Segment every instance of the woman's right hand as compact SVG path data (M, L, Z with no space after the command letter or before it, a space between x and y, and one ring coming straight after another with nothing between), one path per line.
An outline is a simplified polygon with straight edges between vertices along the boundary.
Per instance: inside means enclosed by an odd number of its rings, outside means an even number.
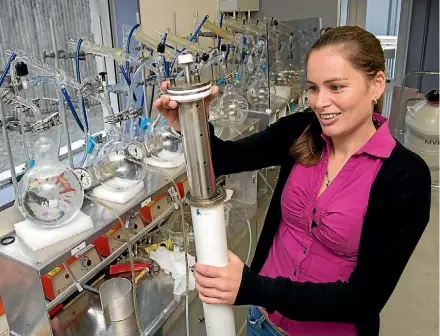
M176 101L171 100L167 94L164 94L154 101L153 105L161 114L167 121L168 125L172 127L177 131L180 131L180 128L178 112L178 105ZM209 96L205 98L205 109L209 104L215 97L219 90L218 86L212 86L212 92ZM169 83L164 81L161 85L162 91L166 92L168 87Z

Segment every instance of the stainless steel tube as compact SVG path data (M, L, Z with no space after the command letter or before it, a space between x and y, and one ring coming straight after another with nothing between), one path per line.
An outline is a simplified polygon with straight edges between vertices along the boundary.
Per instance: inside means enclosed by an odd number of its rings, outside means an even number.
M180 103L179 107L180 111L179 113L180 127L182 131L185 154L187 165L187 171L190 194L193 199L199 199L206 200L214 197L216 193L215 177L212 163L210 147L209 133L204 103L202 99L201 101L197 102Z

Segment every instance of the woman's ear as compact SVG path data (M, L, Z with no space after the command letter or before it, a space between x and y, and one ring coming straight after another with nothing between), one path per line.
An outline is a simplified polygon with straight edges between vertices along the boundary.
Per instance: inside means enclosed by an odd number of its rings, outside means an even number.
M381 97L385 91L386 87L386 76L384 72L383 71L379 71L375 76L371 83L371 87L373 96L373 100L375 98Z

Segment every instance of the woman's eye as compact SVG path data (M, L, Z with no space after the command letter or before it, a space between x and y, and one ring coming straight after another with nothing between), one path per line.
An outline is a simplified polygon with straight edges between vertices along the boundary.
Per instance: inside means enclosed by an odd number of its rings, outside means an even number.
M343 87L344 86L338 85L331 85L331 87L330 87L332 91L340 91Z
M314 93L317 92L317 88L315 87L309 87L307 90L310 92Z

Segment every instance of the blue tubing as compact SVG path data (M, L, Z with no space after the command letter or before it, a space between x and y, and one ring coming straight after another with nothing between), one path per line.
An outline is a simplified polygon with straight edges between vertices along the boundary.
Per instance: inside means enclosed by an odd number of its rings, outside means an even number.
M74 107L72 103L69 95L66 89L67 88L62 88L61 91L65 99L68 106L71 111L74 118L79 127L83 132L85 131L82 123L77 113L76 112Z
M197 37L201 30L204 23L205 23L209 16L207 15L205 15L205 16L199 24L192 35L189 40L191 42Z
M125 68L121 65L119 65L119 67L124 78L127 84L127 85L131 86L131 79L129 75L126 71ZM137 102L137 98L134 92L133 93L133 101L136 102Z
M135 30L140 27L140 24L135 24L131 29L129 33L127 38L125 51L128 55L130 52L130 43ZM126 61L126 65L125 68L128 73L129 70L129 63L130 62Z
M0 80L0 87L1 87L8 73L9 73L10 67L12 63L15 59L17 55L14 51L10 57L1 75Z
M152 89L152 91L150 104L149 109L149 117L151 117L153 105L154 99L155 87L153 84Z
M77 45L77 47L75 55L76 78L78 83L81 84L80 65L79 59L81 47L83 40L79 38ZM83 117L85 125L87 131L89 130L89 126L87 114L85 106L85 102L83 97L81 95L80 99L81 109L83 113Z

